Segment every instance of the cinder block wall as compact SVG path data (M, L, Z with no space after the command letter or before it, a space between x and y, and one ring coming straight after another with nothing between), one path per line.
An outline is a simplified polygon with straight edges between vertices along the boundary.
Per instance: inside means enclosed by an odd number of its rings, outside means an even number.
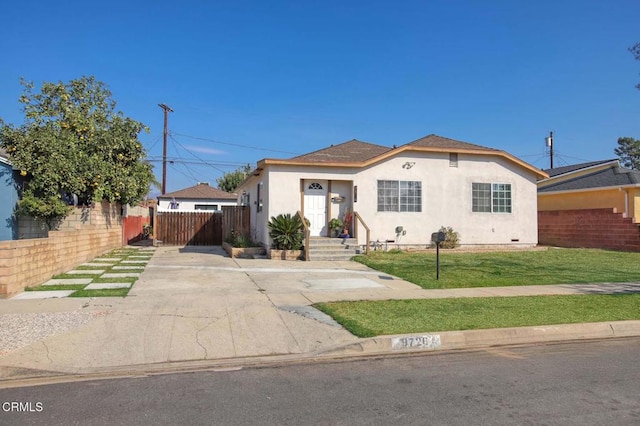
M625 218L614 209L593 209L542 211L538 212L539 244L563 247L599 248L626 251L640 251L640 225L636 223L630 218Z
M103 203L84 212L90 218L82 224L76 224L75 229L54 231L49 231L47 238L26 239L0 242L0 298L6 298L22 291L25 287L39 285L55 275L69 270L80 264L109 251L122 246L122 232L121 219L118 207Z

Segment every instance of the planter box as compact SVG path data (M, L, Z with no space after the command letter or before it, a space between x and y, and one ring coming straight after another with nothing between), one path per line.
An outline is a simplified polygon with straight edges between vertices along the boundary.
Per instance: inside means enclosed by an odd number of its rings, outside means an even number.
M280 250L270 249L269 252L269 259L292 260L301 260L303 256L303 250Z
M229 244L223 241L223 249L227 252L229 256L233 258L242 257L250 257L254 255L261 255L265 253L264 248L260 247L253 247L241 248L233 247Z

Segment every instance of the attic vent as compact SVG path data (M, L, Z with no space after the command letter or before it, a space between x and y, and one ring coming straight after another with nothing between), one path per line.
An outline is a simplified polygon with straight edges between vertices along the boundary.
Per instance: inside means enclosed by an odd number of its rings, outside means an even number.
M207 182L198 182L198 185L204 185L209 186L209 183Z

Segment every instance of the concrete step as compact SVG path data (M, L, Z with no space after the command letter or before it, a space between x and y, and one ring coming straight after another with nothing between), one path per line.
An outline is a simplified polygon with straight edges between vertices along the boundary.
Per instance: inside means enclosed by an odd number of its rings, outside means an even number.
M336 254L314 254L310 253L310 261L348 261L357 254L352 253Z
M309 256L311 261L316 260L324 260L335 261L348 260L359 253L360 249L355 238L344 239L340 238L320 238L311 238L309 241Z

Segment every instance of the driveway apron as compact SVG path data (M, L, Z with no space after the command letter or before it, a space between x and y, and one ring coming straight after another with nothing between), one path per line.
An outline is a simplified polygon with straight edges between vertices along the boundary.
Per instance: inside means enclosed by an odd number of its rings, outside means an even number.
M337 280L357 285L362 280L371 270L353 262L346 262L353 270L335 270L335 264L317 265L309 269L309 263L229 258L220 247L162 247L157 250L126 298L83 299L91 309L101 309L103 314L76 329L49 337L0 357L0 367L15 369L25 368L75 374L128 365L272 355L309 353L358 341L354 336L336 324L307 314L312 300L304 294L319 284L319 291L336 290L330 284L328 288L321 287Z

